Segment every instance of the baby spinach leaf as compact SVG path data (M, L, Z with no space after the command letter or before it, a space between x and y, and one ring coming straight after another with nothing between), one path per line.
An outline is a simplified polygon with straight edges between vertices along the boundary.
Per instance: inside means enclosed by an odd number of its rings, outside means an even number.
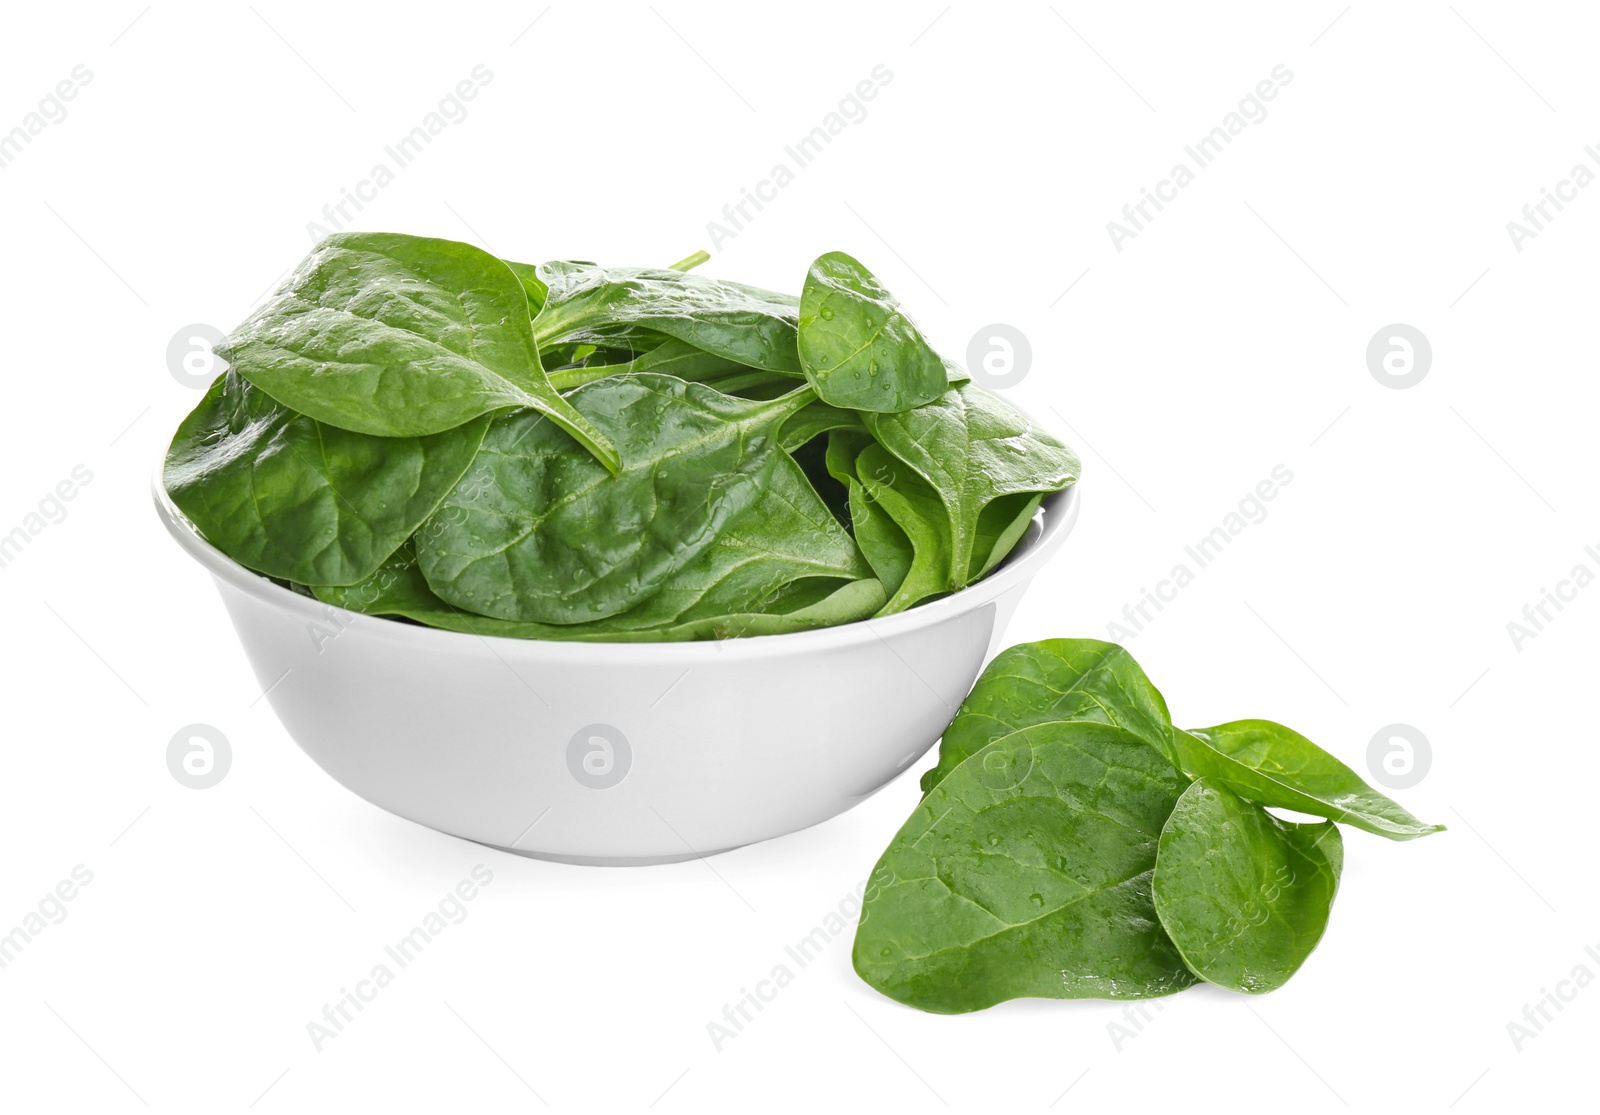
M987 666L942 736L939 764L923 776L921 787L926 792L935 786L959 764L984 747L1037 724L1072 722L1109 723L1137 735L1174 761L1169 711L1163 698L1130 654L1118 645L1093 639L1054 639L1014 646L1000 653Z
M780 440L785 450L791 453L820 435L836 430L856 430L866 432L858 415L852 411L833 407L819 400L815 400L786 421L780 433Z
M617 370L623 374L649 371L668 374L687 381L701 382L720 376L744 370L745 366L725 357L705 351L677 338L668 337L664 343L649 352L640 354L627 366Z
M272 577L305 583L348 584L368 578L442 502L472 462L490 420L485 414L459 427L421 438L376 437L327 426L283 406L231 370L214 382L202 401L179 427L165 461L163 483L171 498L208 541L241 564Z
M781 373L774 373L756 369L741 369L730 374L709 377L702 382L725 394L754 399L773 399L796 389L797 381Z
M938 493L946 509L953 546L953 576L948 588L959 589L969 582L982 511L995 500L1018 493L1044 493L1062 489L1076 481L1081 466L1073 451L993 394L972 383L948 390L935 401L899 414L865 413L866 425L878 442L924 477Z
M694 618L685 617L662 627L609 633L603 637L608 641L682 641L782 634L855 622L871 617L884 604L885 596L882 587L874 578L853 581L815 580L799 583L775 595L758 611Z
M824 504L795 461L780 452L773 463L771 477L759 500L737 517L701 555L667 579L648 599L622 615L599 621L612 631L637 630L764 611L786 585L807 579L857 580L871 578L871 569L849 535Z
M904 581L915 559L915 549L910 539L888 514L868 495L855 469L855 459L865 446L873 443L864 429L843 428L830 431L824 460L829 474L845 487L850 521L857 543L888 595L892 597Z
M1265 993L1282 986L1300 967L1322 938L1336 892L1343 861L1342 840L1334 823L1290 824L1279 820L1210 779L1202 778L1184 792L1162 830L1154 878L1155 910L1190 970L1208 982L1240 992Z
M1044 493L1035 492L1000 497L984 508L977 521L971 569L968 574L969 583L979 580L1001 563L1026 533L1044 497Z
M862 411L899 412L933 401L947 390L950 380L943 360L935 353L897 302L866 267L844 252L830 252L815 259L808 272L801 295L798 324L798 349L801 366L820 397L829 404Z
M448 623L431 623L429 617L437 613L452 613L457 611L432 592L417 565L414 540L409 539L365 579L346 585L305 585L307 594L329 604L362 614L401 616L434 626L448 626ZM507 623L468 615L467 619L481 619L486 623Z
M867 495L864 486L853 482L848 489L849 509L857 543L889 596L893 596L905 581L915 557L915 549L910 540L889 515Z
M950 540L939 499L926 481L874 442L864 446L854 461L863 499L881 508L911 543L912 560L881 614L903 611L924 600L943 595L949 582Z
M570 403L618 447L622 465L610 475L542 415L524 410L495 419L472 466L436 514L419 531L417 550L420 567L433 591L453 606L497 618L559 624L590 621L625 612L654 594L668 577L695 559L759 498L773 471L778 426L813 397L808 387L774 401L747 401L664 375L647 373L606 379L575 389Z
M1284 808L1327 818L1394 840L1408 840L1445 830L1443 825L1423 823L1397 803L1371 787L1350 768L1306 738L1279 724L1264 720L1241 720L1210 728L1174 733L1180 764L1193 777L1203 777L1261 805Z
M761 603L762 610L715 615L712 608L697 609L695 618L676 618L659 626L626 628L607 620L571 625L553 625L497 619L455 609L433 593L417 565L411 542L406 543L370 578L352 587L316 586L307 591L321 601L364 614L398 616L432 627L483 636L597 642L684 641L777 634L852 622L870 617L886 600L881 585L874 579L848 581L826 578L809 578L779 590Z
M340 233L322 241L264 307L226 338L216 349L239 374L282 403L329 426L378 436L415 437L436 434L503 407L533 407L557 422L610 469L618 463L614 446L551 387L539 363L524 285L501 260L465 243L384 233Z
M896 1001L940 1014L973 1011L1016 997L1126 999L1166 995L1195 982L1157 918L1150 895L1158 838L1187 783L1160 752L1134 734L1099 723L1052 723L1024 728L970 756L930 793L892 840L871 878L889 880L867 896L853 950L854 967L866 982Z
M664 342L623 361L612 363L587 360L582 366L550 372L550 380L558 389L565 391L608 376L648 371L671 375L687 381L703 382L723 376L748 370L742 365L674 338L665 338Z
M504 260L505 264L523 285L528 300L530 316L538 314L548 294L548 289L538 275L536 265L527 264Z
M640 324L742 365L799 376L801 372L796 346L797 299L746 285L661 268L604 268L588 263L560 261L540 265L539 278L548 286L548 297L532 328L541 345L557 340L584 336L596 327Z

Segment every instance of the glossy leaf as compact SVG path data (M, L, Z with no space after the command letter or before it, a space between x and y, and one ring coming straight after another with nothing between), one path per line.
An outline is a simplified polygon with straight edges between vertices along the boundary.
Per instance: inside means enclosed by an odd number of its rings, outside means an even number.
M933 401L946 392L950 379L943 360L935 353L897 302L866 267L844 252L830 252L815 259L808 272L799 304L798 349L802 369L822 400L834 406L864 411L899 412Z
M882 606L882 589L856 590L823 605L846 581L871 579L871 571L847 532L836 521L793 460L779 454L769 485L761 499L747 510L696 559L667 578L649 598L627 612L584 624L558 625L501 620L465 615L432 593L409 550L366 584L320 597L356 611L402 615L433 626L489 634L554 639L706 638L801 629L817 614L835 615L837 623L865 617L851 611L873 598ZM787 591L796 583L808 586L803 600Z
M1324 817L1394 840L1408 840L1445 830L1443 825L1423 823L1397 803L1370 786L1346 765L1295 731L1267 720L1241 720L1209 728L1174 734L1180 765L1194 777L1205 777L1256 803Z
M610 476L543 416L525 410L495 419L471 468L441 508L418 532L417 560L433 591L454 607L499 618L557 624L587 622L628 611L655 593L669 577L695 559L759 498L774 469L777 427L811 398L808 388L769 403L741 400L667 376L647 373L602 380L574 390L570 403L615 443L622 457L619 472Z
M886 599L882 587L874 578L852 581L826 580L804 582L774 596L760 611L682 619L661 627L614 633L606 637L608 641L679 641L749 637L783 634L862 621L874 615Z
M1170 717L1164 699L1130 654L1118 645L1093 639L1054 639L1014 646L998 654L982 673L942 737L939 764L922 777L922 790L930 790L961 762L990 743L1038 724L1084 721L1112 724L1135 734L1172 758Z
M850 536L824 504L798 466L789 456L777 453L769 483L758 501L737 518L700 556L666 580L649 598L627 613L600 622L615 631L642 629L766 611L786 586L807 579L857 580L870 578L873 573Z
M708 352L746 366L798 376L801 370L796 349L797 299L737 283L662 268L604 268L588 263L561 261L540 265L539 276L549 290L545 305L533 325L541 344L587 334L599 326L644 325Z
M1025 536L1044 498L1044 493L1035 492L999 497L983 509L976 524L975 543L968 575L969 583L979 580L998 566Z
M551 371L550 381L563 391L610 376L649 371L671 375L687 381L704 382L723 376L748 370L742 365L674 338L666 338L663 342L626 360L611 363L598 361L587 362L581 367Z
M969 582L979 535L979 521L984 509L997 499L1019 493L1047 493L1065 488L1077 480L1080 466L1074 453L1016 409L973 383L949 389L933 403L899 414L865 414L866 424L876 439L894 455L911 466L933 486L944 504L953 544L953 578L949 587L956 590Z
M836 430L853 430L865 432L865 428L856 412L830 406L817 399L799 411L785 422L780 433L780 440L785 450L791 453L814 438Z
M1208 982L1240 992L1264 993L1282 986L1302 965L1324 934L1344 859L1338 827L1330 822L1300 825L1281 821L1208 778L1193 783L1179 800L1161 834L1154 881L1155 908L1162 924L1192 971Z
M416 563L410 542L371 577L357 585L342 587L316 586L309 591L326 603L367 614L403 617L436 628L484 636L594 642L684 641L778 634L857 621L872 616L886 599L880 583L872 579L848 581L815 577L795 583L758 602L763 610L717 614L714 608L697 609L697 616L677 618L660 625L630 627L617 622L627 616L585 624L553 625L497 619L455 609L432 592Z
M888 514L867 493L855 469L855 460L862 448L872 443L864 429L844 428L830 431L825 456L826 467L831 476L845 487L850 521L858 545L891 598L905 580L915 558L915 549L910 539Z
M868 443L856 457L855 468L864 501L870 502L888 516L911 544L912 560L881 614L889 614L905 610L925 600L944 594L949 581L950 539L939 499L927 482L876 443Z
M505 264L519 280L523 286L528 299L530 316L537 315L547 298L548 290L545 284L538 276L538 266L504 260Z
M482 415L458 428L419 438L377 437L328 426L286 408L231 371L214 382L202 401L180 426L167 454L162 482L175 503L209 542L243 565L269 576L306 583L349 584L369 577L441 503L471 464L490 420Z
M867 896L853 951L854 967L866 982L893 999L924 1010L948 1014L976 1010L1017 997L1129 999L1169 994L1195 981L1157 919L1150 892L1158 838L1187 783L1161 753L1133 734L1098 723L1053 723L1023 729L969 757L928 795L891 842L871 877L889 881Z
M549 415L609 468L617 464L614 446L558 394L545 377L534 342L525 287L503 262L468 244L385 233L340 233L321 242L265 306L216 348L238 373L287 406L333 427L382 436L423 436L451 429L483 414L506 407L530 407Z

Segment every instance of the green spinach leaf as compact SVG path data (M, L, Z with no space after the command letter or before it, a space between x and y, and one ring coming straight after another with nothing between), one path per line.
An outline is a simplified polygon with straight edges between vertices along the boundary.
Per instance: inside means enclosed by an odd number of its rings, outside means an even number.
M797 464L785 454L777 454L768 486L756 503L742 513L701 555L668 578L649 598L625 614L598 622L613 631L638 630L765 611L787 585L808 579L853 580L869 579L873 573L848 532L835 520Z
M1350 768L1306 738L1279 724L1264 720L1245 720L1174 734L1180 764L1193 777L1205 777L1256 803L1325 817L1394 840L1408 840L1445 830L1443 825L1423 823L1397 803L1368 785Z
M1000 564L1024 536L1044 498L1044 493L1036 492L1001 497L988 504L980 514L975 529L975 543L968 578L969 583L978 581Z
M786 421L780 433L780 440L785 451L793 453L801 446L824 434L836 430L856 430L865 433L865 428L856 412L830 406L819 399L809 404Z
M542 308L548 294L548 288L538 276L538 266L504 260L505 265L509 268L523 286L528 300L530 316L537 315Z
M420 529L416 554L432 591L457 608L499 618L551 624L582 623L627 611L656 592L667 578L702 554L740 514L758 501L774 470L777 427L813 398L808 387L772 402L743 401L663 374L646 373L605 379L574 390L570 403L618 446L622 461L617 474L607 474L542 415L524 410L495 419L471 468L437 513Z
M703 350L675 338L665 338L663 342L626 360L614 363L602 362L586 362L578 367L550 372L550 380L559 390L566 391L609 376L648 371L671 375L687 381L704 382L748 370L745 366Z
M868 495L855 469L856 458L864 447L873 443L864 429L847 427L829 431L824 463L831 477L845 487L849 517L857 543L888 595L892 597L904 581L915 559L915 549L910 539L888 514Z
M541 345L557 340L588 336L594 328L642 325L742 365L799 376L801 372L796 346L797 299L734 282L652 268L604 268L586 263L559 261L540 265L539 277L548 287L549 295L533 326Z
M922 777L922 790L929 791L968 757L989 744L1035 725L1080 721L1112 724L1139 736L1175 763L1169 711L1163 697L1129 653L1116 644L1092 639L1054 639L1014 646L1000 653L987 666L942 736L939 764Z
M1299 969L1324 934L1344 859L1338 827L1330 822L1300 825L1283 822L1204 777L1190 786L1176 804L1161 834L1154 879L1155 910L1189 968L1207 982L1242 992L1264 994L1281 986Z
M327 425L377 436L414 437L438 433L503 407L533 407L557 422L610 469L618 462L613 445L548 384L534 343L525 287L503 262L476 248L457 242L382 233L340 233L321 242L265 306L216 347L237 372L283 404Z
M866 982L897 1001L938 1013L965 1013L1016 997L1125 999L1166 995L1195 981L1157 919L1150 892L1158 839L1187 783L1160 752L1134 734L1099 723L1053 723L1024 728L970 756L927 796L891 842L871 878L889 880L867 897L853 950L854 967Z
M950 538L939 500L927 482L876 443L868 443L855 458L855 468L863 500L881 509L911 544L912 560L881 614L890 614L908 609L918 603L944 594L948 585L951 556Z
M886 599L881 585L873 579L847 581L828 578L811 578L788 585L758 603L762 610L717 614L713 607L697 607L693 617L680 617L656 626L633 626L605 620L585 624L553 625L498 619L456 609L434 594L419 570L410 541L374 575L356 586L315 586L308 591L321 601L361 613L402 617L427 626L482 636L596 642L684 641L780 634L857 621L872 616Z
M944 361L935 353L897 302L866 267L844 252L831 252L818 257L810 266L802 292L798 323L798 352L803 370L822 400L833 405L862 411L899 412L928 403L943 395L950 385Z
M951 590L964 587L969 580L979 533L979 519L984 509L998 498L1019 493L1048 493L1074 484L1081 468L1074 452L994 395L971 383L950 389L933 402L899 414L865 413L867 427L880 444L923 476L937 492L946 509L953 546Z
M305 583L348 584L366 579L434 512L471 464L490 420L485 414L459 427L424 437L376 437L328 426L286 408L230 370L214 382L199 405L180 425L165 461L163 483L171 498L208 541L241 564L269 576Z

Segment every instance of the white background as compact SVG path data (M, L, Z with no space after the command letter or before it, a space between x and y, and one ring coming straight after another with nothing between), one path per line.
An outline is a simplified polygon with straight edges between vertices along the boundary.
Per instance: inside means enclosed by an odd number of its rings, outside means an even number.
M6 774L0 786L0 929L17 924L79 863L94 879L0 976L0 1104L11 1110L284 1110L822 1107L1089 1109L1116 1103L1495 1111L1589 1093L1600 989L1586 988L1518 1052L1506 1026L1580 964L1600 976L1600 906L1593 883L1597 586L1517 647L1506 626L1600 544L1595 478L1594 252L1600 188L1587 188L1518 252L1505 227L1600 142L1591 14L1574 7L1323 4L1205 10L1151 5L588 5L151 5L130 4L13 7L4 19L0 131L9 130L80 63L93 78L0 175L7 377L0 456L0 534L18 525L80 463L94 478L0 575L6 621ZM704 861L649 869L586 869L513 858L402 822L344 791L295 749L263 701L210 584L161 531L147 497L151 469L197 394L168 374L167 343L191 322L231 328L309 247L312 222L481 62L494 76L469 109L359 215L355 227L463 238L513 258L664 264L712 242L707 227L881 63L893 79L839 137L706 265L705 272L794 291L821 250L855 252L897 292L938 346L959 357L980 326L1007 322L1032 340L1033 368L1011 395L1084 455L1083 520L1015 618L1011 641L1104 632L1280 463L1294 481L1129 644L1186 725L1257 715L1291 723L1364 772L1372 734L1400 721L1431 741L1432 769L1402 801L1449 833L1402 846L1350 831L1344 885L1324 944L1287 988L1259 1000L1203 988L1173 998L1118 1047L1122 1005L1031 1001L955 1018L922 1015L877 996L851 973L847 932L719 1052L706 1027L856 888L915 801L922 762L865 805L815 829ZM479 862L494 875L468 913L319 1054L305 1028ZM1269 108L1119 253L1105 228L1280 63L1294 75ZM174 731L200 721L232 741L233 769L209 791L180 787L163 757ZM1379 385L1364 358L1370 337L1399 322L1431 339L1432 370L1406 391Z

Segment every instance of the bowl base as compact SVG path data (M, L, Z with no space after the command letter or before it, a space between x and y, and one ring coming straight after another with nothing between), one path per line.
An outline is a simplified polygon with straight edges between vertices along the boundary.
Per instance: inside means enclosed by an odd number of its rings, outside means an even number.
M583 866L616 867L631 867L675 864L709 857L733 850L743 845L736 845L707 852L691 852L658 856L596 856L570 855L532 851L497 845L481 841L474 841L486 847L510 854L544 861Z

